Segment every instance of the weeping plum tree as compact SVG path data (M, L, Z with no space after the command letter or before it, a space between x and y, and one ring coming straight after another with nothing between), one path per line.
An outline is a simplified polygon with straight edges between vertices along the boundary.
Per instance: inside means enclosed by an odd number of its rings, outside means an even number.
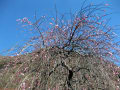
M76 13L71 13L62 15L58 15L58 13L56 13L56 17L47 17L43 16L39 18L35 15L35 22L30 22L27 18L19 19L17 20L20 21L23 25L24 27L28 27L31 32L35 33L34 35L27 44L20 52L24 51L25 48L30 46L30 45L35 48L36 48L57 47L62 49L67 50L70 52L73 51L77 52L81 54L92 54L102 57L108 58L111 60L117 60L115 57L120 55L119 42L115 42L116 34L113 32L114 28L108 25L109 21L109 19L106 19L106 16L110 15L105 13L105 9L108 8L108 4L102 5L104 4L92 5L94 4L84 5L85 4L84 2L80 10Z
M40 51L41 52L36 54L32 53L31 56L30 56L23 58L21 55L17 57L15 57L15 61L14 61L9 65L14 66L13 70L17 69L14 74L10 79L10 83L13 82L17 82L11 84L16 84L16 86L19 90L20 88L24 89L29 88L32 90L38 90L35 88L46 90L54 89L59 90L68 90L64 87L67 87L72 90L73 90L74 85L71 84L74 75L74 78L76 74L77 80L78 78L79 85L76 84L75 86L78 87L76 90L80 89L83 90L83 86L86 88L86 86L89 86L88 90L96 90L102 88L108 90L113 90L115 89L111 89L110 85L117 87L119 81L116 81L117 84L111 84L112 80L110 78L109 80L109 75L104 72L103 69L104 69L106 65L102 67L102 66L98 67L94 71L95 66L90 63L95 60L90 58L84 58L84 55L89 57L89 55L92 56L98 57L104 61L105 60L114 61L118 61L118 59L120 55L119 41L115 42L116 36L114 32L114 28L108 25L110 19L106 19L109 14L106 14L105 9L109 8L108 7L108 4L96 4L98 5L91 4L85 5L85 1L81 7L79 11L75 13L71 13L61 15L59 15L56 9L56 16L54 17L49 17L43 16L39 18L38 19L36 13L34 18L36 22L32 22L27 18L20 19L16 20L21 23L24 28L33 33L33 35L30 39L22 48L18 48L18 54L21 54L26 53L27 50L31 49ZM74 52L80 56L83 56L83 60L81 57L78 59L71 59L71 63L69 60L69 64L65 58L68 57L71 53L75 53ZM56 54L61 50L66 51L68 56L64 57L62 57L62 53ZM49 48L52 49L56 49L54 54L53 56L52 56L50 51L45 51ZM116 76L118 75L118 71L116 71L120 68L114 68L116 69L111 69ZM62 66L60 71L59 69L58 71L58 77L56 73L52 76L54 72L58 70L60 66ZM57 85L63 82L63 85L64 89L59 89L60 85ZM94 87L96 88L94 89L90 89L93 82L94 82L93 88ZM81 73L78 71L82 71L83 69L86 73ZM65 75L65 80L61 81L64 77L63 72ZM80 65L83 64L83 62L88 65L84 66L86 65ZM17 67L20 63L20 67L18 69ZM108 67L113 67L112 65L108 65ZM9 83L5 86L7 87L10 85ZM88 82L85 87L85 84L87 80ZM80 78L84 78L83 80L79 80ZM61 57L62 58L57 57L57 55ZM99 60L100 59L96 58L94 59ZM86 59L90 59L87 62ZM113 76L114 78L114 75L110 75L111 77ZM107 84L107 80L108 82L110 84ZM110 89L107 88L108 85ZM96 65L98 65L98 61ZM95 77L95 75L99 75ZM100 77L102 78L98 78L98 76ZM57 82L60 81L60 83ZM66 71L67 73L64 72ZM84 74L86 75L81 75ZM103 86L101 85L104 84Z

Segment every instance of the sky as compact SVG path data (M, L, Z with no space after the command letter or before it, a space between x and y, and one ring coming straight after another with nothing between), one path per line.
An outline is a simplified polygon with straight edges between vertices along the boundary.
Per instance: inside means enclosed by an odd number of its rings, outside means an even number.
M24 41L26 39L31 35L26 33L28 32L23 32L26 31L22 28L20 26L16 20L20 18L21 19L25 17L27 17L32 20L34 17L36 11L38 17L44 15L48 16L51 15L55 15L55 5L56 5L58 12L62 13L69 12L70 10L74 12L74 11L78 11L80 9L81 3L85 0L0 0L0 54L2 54L2 51L9 49L15 46L17 43L22 44ZM110 12L112 12L111 18L110 25L120 25L120 0L88 0L88 2L98 4L102 2L109 4L111 8L109 11Z

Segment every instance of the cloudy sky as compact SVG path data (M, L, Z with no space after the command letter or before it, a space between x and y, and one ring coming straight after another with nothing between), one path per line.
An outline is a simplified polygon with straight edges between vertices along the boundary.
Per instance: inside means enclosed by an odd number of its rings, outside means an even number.
M24 42L21 40L24 40L29 37L29 34L25 33L24 30L25 29L20 28L20 25L15 21L20 18L27 17L32 20L34 16L35 12L37 12L38 17L43 15L50 16L48 15L53 15L55 14L54 10L55 11L54 7L56 4L58 12L62 13L69 12L70 10L74 12L74 11L78 11L80 9L81 3L85 0L0 0L0 52L3 52L1 51L6 50L16 45L16 43L20 43ZM110 5L111 9L109 9L109 12L113 13L110 15L111 19L110 25L120 25L120 0L88 0L88 2L95 3L97 4L102 2L106 4L106 3Z

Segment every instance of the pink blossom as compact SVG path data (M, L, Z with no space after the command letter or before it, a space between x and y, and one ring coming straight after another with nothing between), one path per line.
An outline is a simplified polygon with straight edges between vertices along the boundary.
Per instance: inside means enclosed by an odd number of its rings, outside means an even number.
M25 90L25 86L26 86L24 81L21 85L22 90Z
M53 25L52 24L51 21L49 24Z
M21 21L21 19L17 19L16 21Z
M105 6L109 6L109 4L105 4Z
M56 23L55 28L58 28L59 25L57 24Z

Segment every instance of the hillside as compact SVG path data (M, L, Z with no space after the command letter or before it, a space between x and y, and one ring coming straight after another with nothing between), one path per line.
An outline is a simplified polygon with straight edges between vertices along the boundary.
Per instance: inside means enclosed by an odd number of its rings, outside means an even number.
M11 88L19 90L120 90L120 68L111 62L107 61L104 60L96 56L92 55L82 55L76 52L72 52L68 53L69 52L58 48L46 48L48 49L43 49L27 54L18 56L10 57L1 57L0 60L0 88Z

